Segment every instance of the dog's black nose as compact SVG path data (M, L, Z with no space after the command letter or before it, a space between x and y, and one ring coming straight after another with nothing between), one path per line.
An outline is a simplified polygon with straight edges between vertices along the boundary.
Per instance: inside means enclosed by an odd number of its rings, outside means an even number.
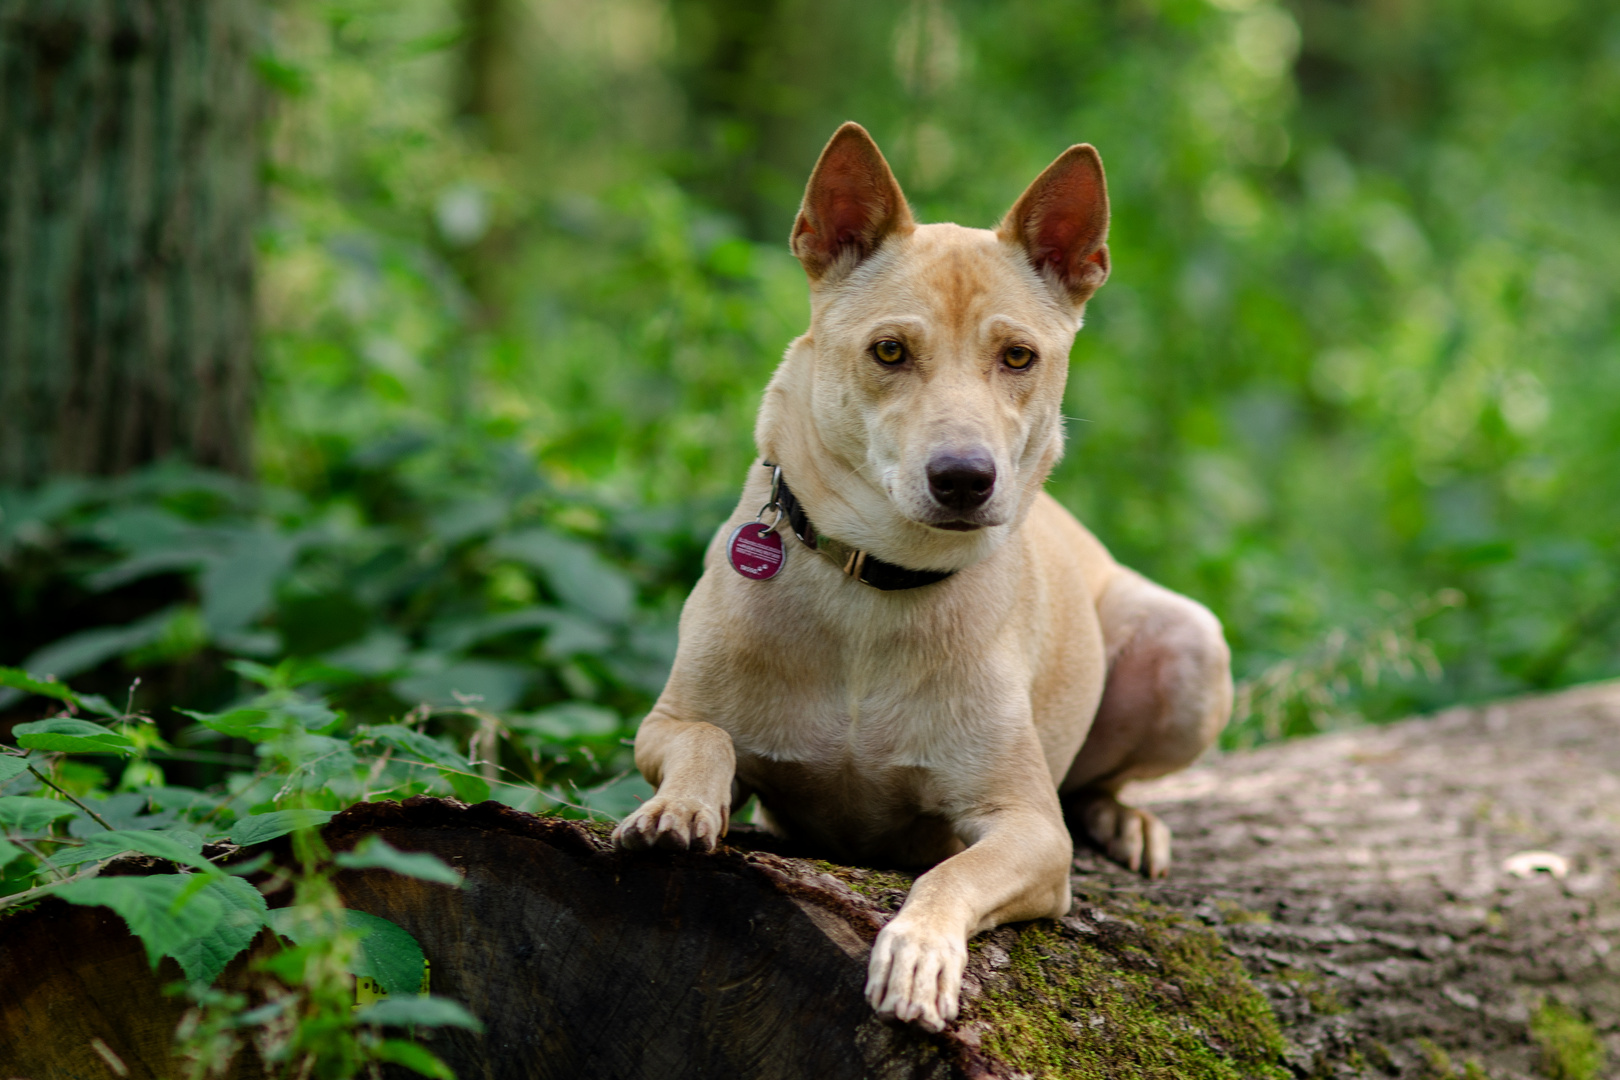
M959 512L966 512L982 506L989 498L993 490L996 474L995 462L989 454L981 450L975 450L962 454L949 453L936 456L928 463L927 476L932 494L941 505Z

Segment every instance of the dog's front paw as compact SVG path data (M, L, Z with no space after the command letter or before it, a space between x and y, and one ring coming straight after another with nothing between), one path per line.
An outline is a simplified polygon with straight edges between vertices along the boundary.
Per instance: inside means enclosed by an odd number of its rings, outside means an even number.
M871 957L865 997L881 1018L914 1022L929 1032L938 1032L957 1017L961 984L967 957L966 942L960 935L931 929L901 914L878 934Z
M698 798L658 794L622 821L612 835L619 848L631 850L658 847L675 850L712 851L724 834L729 808L716 806Z

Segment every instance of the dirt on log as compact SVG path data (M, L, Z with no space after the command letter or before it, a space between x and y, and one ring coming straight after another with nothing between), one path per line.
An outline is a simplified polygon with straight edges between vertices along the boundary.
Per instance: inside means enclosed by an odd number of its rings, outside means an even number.
M938 1037L874 1019L860 995L869 943L904 898L908 877L798 858L744 828L715 856L616 853L603 827L433 799L356 806L332 821L325 836L336 850L378 833L399 849L433 852L467 873L460 892L376 870L344 871L336 879L348 905L395 920L418 938L432 964L433 991L461 1001L486 1024L482 1035L446 1030L428 1043L465 1080L477 1078L724 1078L1307 1077L1601 1078L1620 1051L1620 685L1612 684L1227 755L1136 794L1177 832L1177 865L1169 882L1148 883L1086 851L1075 857L1075 906L1068 918L1003 927L973 941L962 1020ZM133 1077L170 1075L166 1040L180 1006L158 989L179 975L166 960L155 976L114 915L50 902L0 921L0 1073L38 1079L106 1073L92 1037L117 1053Z

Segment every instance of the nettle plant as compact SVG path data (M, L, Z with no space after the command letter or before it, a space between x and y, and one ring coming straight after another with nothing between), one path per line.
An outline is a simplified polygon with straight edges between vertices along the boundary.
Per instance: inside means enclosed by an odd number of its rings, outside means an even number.
M425 995L423 951L406 931L385 919L344 908L330 877L336 869L374 867L459 888L461 875L433 856L401 853L375 837L335 856L322 845L318 829L344 805L436 793L479 802L494 795L513 805L547 804L557 812L595 816L588 796L611 802L613 784L575 801L494 764L532 751L494 715L465 707L475 725L470 756L448 738L423 730L434 710L421 707L396 724L356 725L321 698L300 692L295 664L275 668L239 661L235 669L263 692L223 714L189 713L201 733L252 745L252 767L232 772L210 791L168 785L159 762L172 748L148 717L16 669L0 668L0 685L54 701L56 714L12 727L10 746L0 747L0 910L48 898L115 910L143 944L153 968L170 956L184 976L173 989L194 1003L177 1031L177 1049L193 1080L219 1075L249 1042L275 1076L349 1077L391 1061L428 1076L450 1077L449 1068L414 1040L387 1037L385 1028L453 1025L476 1028L479 1022L454 1002ZM254 954L250 994L219 988L220 975L266 931L278 947ZM133 853L169 864L167 873L102 873L106 866ZM370 979L386 997L356 1010L355 979ZM251 848L286 836L290 862ZM264 894L285 894L291 885L292 903L271 910ZM108 764L122 764L120 779L109 780Z

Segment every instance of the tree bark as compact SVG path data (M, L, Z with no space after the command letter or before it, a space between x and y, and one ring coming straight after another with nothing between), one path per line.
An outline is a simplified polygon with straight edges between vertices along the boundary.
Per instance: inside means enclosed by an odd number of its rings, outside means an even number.
M716 855L614 852L603 827L433 799L352 807L326 828L336 850L376 833L400 849L433 852L468 874L460 892L370 869L338 875L347 905L395 920L419 939L432 964L432 991L461 1001L486 1024L484 1035L444 1031L428 1043L463 1079L761 1077L768 1078L1278 1077L1557 1078L1588 1080L1611 1073L1532 1031L1550 999L1620 1062L1620 684L1608 684L1378 728L1364 728L1216 759L1140 792L1177 832L1178 864L1169 882L1147 883L1088 851L1076 852L1075 906L1068 918L997 928L972 942L962 1018L941 1036L875 1020L860 994L871 940L905 897L906 876L797 858L757 832L741 828ZM49 904L0 921L0 1055L20 1076L99 1075L92 1037L117 1053L134 1078L167 1075L165 1034L180 1010L149 973L137 944L105 913ZM1518 876L1507 866L1560 863L1564 874Z
M260 200L259 124L263 97L251 62L261 30L254 0L11 0L0 11L0 417L0 485L31 485L53 474L115 474L168 454L241 473L249 470L253 389L252 230Z

